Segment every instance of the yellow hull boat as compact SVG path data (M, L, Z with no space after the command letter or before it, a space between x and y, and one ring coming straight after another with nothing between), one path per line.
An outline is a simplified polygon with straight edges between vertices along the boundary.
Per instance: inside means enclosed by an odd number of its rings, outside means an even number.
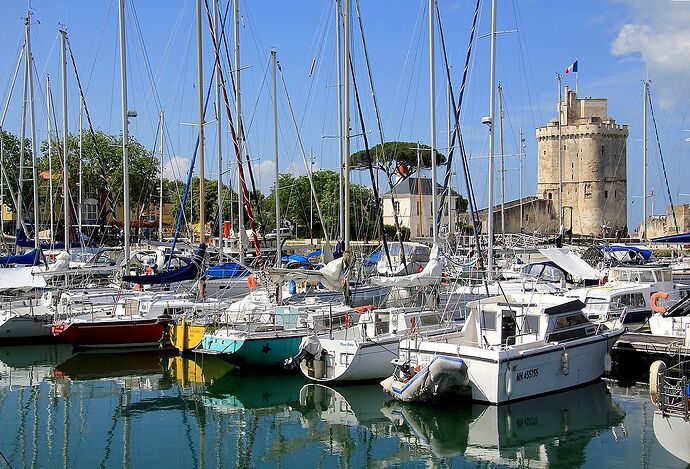
M193 324L187 323L187 321L183 318L179 323L169 325L169 333L171 345L176 348L181 352L193 350L199 346L207 329L207 325Z

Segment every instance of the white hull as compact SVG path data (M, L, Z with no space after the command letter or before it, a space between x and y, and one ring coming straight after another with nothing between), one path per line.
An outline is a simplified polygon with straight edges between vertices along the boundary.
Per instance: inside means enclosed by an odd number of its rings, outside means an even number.
M48 338L52 336L51 331L51 325L53 321L53 315L40 314L38 315L16 315L12 314L7 316L0 316L0 341L33 337L43 337Z
M687 463L690 463L690 422L684 420L682 416L671 415L663 416L660 411L655 411L653 419L653 428L655 436L661 445L671 454Z
M604 334L558 344L545 344L540 347L521 350L517 348L498 351L450 344L430 343L431 347L426 347L424 342L417 347L404 341L400 349L400 357L409 354L417 359L412 362L423 363L430 362L435 355L442 355L462 359L467 366L470 383L466 393L473 401L500 404L576 387L594 381L603 375L605 366L605 358L619 335Z

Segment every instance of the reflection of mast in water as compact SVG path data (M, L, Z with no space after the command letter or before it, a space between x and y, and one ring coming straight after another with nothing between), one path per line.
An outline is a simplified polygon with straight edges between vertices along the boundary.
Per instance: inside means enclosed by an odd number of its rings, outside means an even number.
M66 469L70 466L69 461L69 419L71 396L71 382L65 381L62 386L63 391L62 396L64 404L63 426L64 441L63 442L63 468Z
M123 437L123 467L128 469L129 465L129 447L130 425L130 420L129 413L124 413L123 420L124 420ZM123 387L124 401L124 405L125 407L129 406L131 398L131 390L127 387ZM115 412L114 415L118 415Z
M33 387L32 390L33 418L32 446L32 460L31 465L32 469L37 467L38 451L38 429L39 425L38 410L38 403L40 395L40 387Z

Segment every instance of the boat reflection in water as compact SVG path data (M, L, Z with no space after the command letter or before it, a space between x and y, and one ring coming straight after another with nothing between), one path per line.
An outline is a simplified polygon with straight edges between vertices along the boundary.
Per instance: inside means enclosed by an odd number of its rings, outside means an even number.
M53 344L51 345L42 345L6 346L0 347L0 388L22 387L26 386L30 387L39 385L45 379L50 376L53 367L56 363L65 359L72 354L70 345L64 344Z
M412 444L427 447L438 457L447 457L463 453L466 460L488 461L497 464L545 467L556 465L563 467L579 467L585 463L585 448L600 432L608 432L623 422L625 413L613 400L605 382L600 382L570 391L501 406L475 404L450 408L410 405L392 401L382 410L391 420L400 424L400 438L408 440Z

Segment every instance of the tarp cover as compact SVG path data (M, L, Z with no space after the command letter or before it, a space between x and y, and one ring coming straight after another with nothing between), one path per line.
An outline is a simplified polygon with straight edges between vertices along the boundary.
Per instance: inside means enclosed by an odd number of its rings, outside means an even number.
M290 269L280 268L271 268L267 269L267 273L274 281L281 282L286 279L302 280L306 280L314 284L321 283L329 290L334 291L342 291L344 282L344 258L340 257L331 261L323 267L317 270Z
M29 291L35 288L42 288L46 287L46 280L41 276L33 276L34 267L16 267L12 268L0 269L0 291L16 290Z
M665 243L671 243L690 244L690 232L688 233L683 233L666 236L659 237L650 239L652 242Z
M539 252L560 267L569 273L574 277L590 280L599 278L599 272L592 267L574 253L567 248L548 248L544 249L539 249Z
M16 255L11 255L0 257L0 265L5 266L14 264L19 265L23 265L34 266L40 264L40 252L34 249L24 254Z
M219 279L230 278L245 277L249 275L249 271L243 266L237 263L231 262L215 265L206 270L205 274L207 279Z
M596 248L604 252L613 253L633 254L631 255L639 254L646 260L650 259L652 255L652 250L647 248L642 248L634 246L618 245L597 245ZM620 257L619 260L623 260Z
M442 278L442 274L445 266L443 259L439 255L439 247L435 244L431 250L430 259L421 272L405 276L385 277L379 276L371 278L371 284L378 286L391 286L404 287L427 286L433 285L441 282Z
M201 243L194 255L194 258L186 265L177 269L164 272L152 275L131 275L122 277L122 281L144 285L161 284L168 284L188 280L192 280L196 278L204 259L206 250L206 245Z

